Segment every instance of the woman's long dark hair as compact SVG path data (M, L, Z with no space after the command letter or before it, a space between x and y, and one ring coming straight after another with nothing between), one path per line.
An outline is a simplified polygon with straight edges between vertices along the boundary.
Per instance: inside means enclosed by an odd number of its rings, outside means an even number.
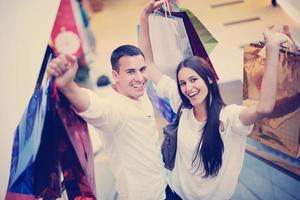
M189 68L195 71L204 81L208 89L208 93L206 99L206 105L207 119L203 131L202 135L196 149L195 150L192 162L192 166L196 168L195 172L197 171L202 163L204 168L204 172L203 177L206 178L217 175L222 165L222 155L224 150L224 146L219 130L219 115L222 108L225 105L220 94L216 79L210 67L207 62L203 59L196 56L192 56L182 61L178 66L176 71L177 83L178 90L183 103L184 107L191 109L193 107L189 100L182 92L179 84L178 75L179 71L184 67Z

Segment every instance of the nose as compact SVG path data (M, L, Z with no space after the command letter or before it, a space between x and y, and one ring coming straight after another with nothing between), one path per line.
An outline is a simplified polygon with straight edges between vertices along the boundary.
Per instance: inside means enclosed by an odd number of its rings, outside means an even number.
M135 81L143 81L144 79L144 77L142 73L141 72L137 72L135 77Z
M187 82L186 83L186 88L185 86L186 92L190 91L193 87L191 83Z

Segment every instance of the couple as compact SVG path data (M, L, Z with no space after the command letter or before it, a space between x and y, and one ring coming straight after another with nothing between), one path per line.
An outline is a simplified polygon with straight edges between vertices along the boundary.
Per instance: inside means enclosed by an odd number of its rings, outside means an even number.
M101 130L111 169L116 179L116 189L119 194L119 199L140 200L187 199L229 199L234 192L243 163L246 140L246 136L250 133L254 122L261 119L271 112L275 103L279 46L288 39L284 34L268 30L264 32L267 50L267 60L261 90L260 100L257 105L250 107L231 105L226 106L221 98L216 80L209 66L203 59L193 56L182 61L177 68L176 81L162 74L155 66L149 39L148 20L149 14L164 2L152 0L141 14L140 46L143 52L136 47L129 45L121 46L114 50L111 57L112 72L114 83L110 90L109 95L104 98L99 98L96 94L89 90L81 88L73 81L78 67L76 59L73 55L61 55L51 61L47 70L49 76L56 76L56 84L58 88L68 99L78 114L88 123ZM177 153L174 169L167 179L166 171L163 166L159 136L156 126L152 105L145 91L148 78L156 84L158 94L169 98L173 110L176 111L181 103L183 103L182 115L179 123Z

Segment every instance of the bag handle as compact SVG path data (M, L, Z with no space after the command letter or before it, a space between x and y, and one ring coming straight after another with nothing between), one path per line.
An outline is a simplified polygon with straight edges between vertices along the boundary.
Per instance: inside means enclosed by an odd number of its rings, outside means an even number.
M287 54L290 50L291 52L292 46L291 40L290 42L289 40L287 41L283 44L287 44L287 46L281 46L280 47L282 50L282 47L286 48L285 53L286 57L287 55ZM258 52L258 55L263 58L266 58L266 42L262 49Z
M46 72L48 65L50 61L54 56L54 53L52 48L48 45L47 46L46 51L44 56L40 70L38 76L35 86L34 91L35 91L42 88L47 88L48 82L49 84L48 78Z
M165 12L165 16L167 17L167 13L170 15L168 16L172 16L170 9L169 0L164 0L165 10L164 8Z
M51 78L46 74L47 75L44 75L42 80L40 88L47 88L49 84ZM48 60L45 70L47 70L49 64L53 57L53 55L51 54L48 59Z
M160 9L164 10L164 17L172 16L170 9L170 6L168 1L170 0L164 0L164 1L163 5L165 6L160 6ZM159 10L158 12L159 8L158 8L152 12L155 14L158 14ZM160 11L161 13L163 12L161 11Z
M177 112L176 113L176 117L175 122L179 122L179 120L181 116L182 112L182 108L185 107L183 105L183 101L179 106Z

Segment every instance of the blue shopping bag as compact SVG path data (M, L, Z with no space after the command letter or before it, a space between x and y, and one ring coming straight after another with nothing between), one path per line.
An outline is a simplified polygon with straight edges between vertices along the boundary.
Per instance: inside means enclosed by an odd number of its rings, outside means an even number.
M155 91L152 81L149 81L148 85L147 86L147 93L153 105L156 110L160 111L160 112L164 118L165 119L169 122L171 122L175 121L176 117L176 114L172 109L169 102L168 98L164 97L166 98L159 97L156 93L156 89Z
M39 149L41 138L45 117L47 104L48 94L47 95L48 82L44 81L43 85L37 89L35 91L31 98L27 107L15 131L14 139L13 144L11 164L9 182L7 190L8 194L14 193L18 193L27 195L31 195L33 186L32 182L33 168L33 164L35 161ZM29 198L29 196L25 198Z

